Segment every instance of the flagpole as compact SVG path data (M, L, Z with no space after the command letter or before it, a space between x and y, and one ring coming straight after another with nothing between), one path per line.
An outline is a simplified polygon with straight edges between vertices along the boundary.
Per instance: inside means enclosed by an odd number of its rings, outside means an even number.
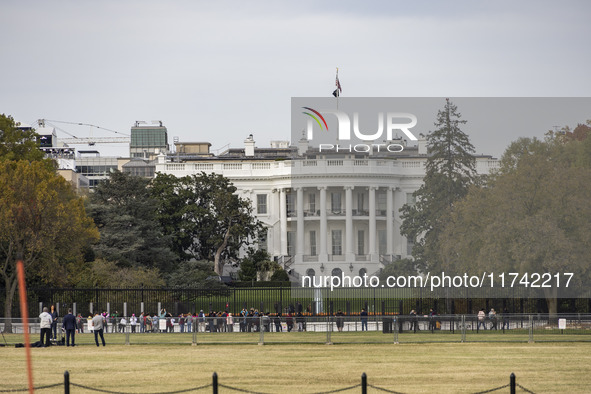
M336 106L337 112L339 109L339 98L340 94L339 89L339 83L337 83L338 79L338 67L336 67L336 76L335 85L336 89L335 92L337 93L336 96ZM339 123L337 119L337 143L339 140Z
M336 86L337 88L336 102L337 104L337 112L339 109L339 100L340 92L338 90L338 86ZM336 79L338 82L338 67L336 67Z

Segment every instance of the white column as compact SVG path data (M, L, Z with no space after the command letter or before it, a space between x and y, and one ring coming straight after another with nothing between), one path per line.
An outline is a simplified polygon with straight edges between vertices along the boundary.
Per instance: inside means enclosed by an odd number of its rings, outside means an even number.
M394 207L393 200L393 190L391 186L386 189L387 197L387 209L386 220L387 242L386 251L388 255L393 255L393 211Z
M345 211L346 215L345 230L345 256L347 262L351 262L355 261L354 250L353 246L354 244L353 230L352 209L352 194L353 186L345 186Z
M303 260L304 248L304 235L305 237L304 228L304 206L303 197L304 195L302 187L296 188L297 194L296 198L297 220L297 225L296 254L296 258L299 262Z
M320 190L320 226L319 249L319 262L324 262L328 261L327 248L327 226L326 203L326 186L322 186L317 188Z
M287 217L286 196L286 192L284 188L281 188L280 191L280 249L280 253L283 257L287 255Z
M376 252L376 209L375 192L378 187L370 186L369 189L369 249L370 261L377 261L378 259Z
M405 201L405 195L398 186L393 191L394 196L393 200L394 204L393 220L394 234L393 234L395 239L393 251L395 255L403 255L402 244L402 238L400 234L400 214L398 210Z

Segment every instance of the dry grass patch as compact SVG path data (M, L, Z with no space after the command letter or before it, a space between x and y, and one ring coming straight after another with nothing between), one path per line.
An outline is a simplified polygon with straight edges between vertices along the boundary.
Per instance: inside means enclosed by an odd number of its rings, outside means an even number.
M38 348L32 349L35 372L35 386L63 382L63 371L69 370L71 382L109 390L137 393L149 393L185 389L210 383L212 372L217 371L221 383L239 388L270 393L309 393L334 389L359 384L361 372L366 372L370 384L401 392L414 393L436 392L467 393L489 389L507 384L511 371L517 375L517 382L535 392L588 392L589 385L587 381L591 363L591 343L537 343L531 344L509 343L427 343L423 344L354 344L342 345L290 344L258 346L254 345L109 345L105 348L92 346ZM25 349L0 348L2 371L1 389L26 388ZM64 392L62 388L42 392ZM74 387L73 392L88 392Z

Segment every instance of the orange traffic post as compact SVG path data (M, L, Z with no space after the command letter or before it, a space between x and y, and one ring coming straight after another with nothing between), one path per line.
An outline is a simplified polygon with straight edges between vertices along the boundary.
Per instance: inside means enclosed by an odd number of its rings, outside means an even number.
M34 393L31 352L29 335L28 316L27 299L26 295L25 278L24 266L22 260L17 260L17 270L19 290L21 315L23 320L24 339L27 363L28 381L29 393Z

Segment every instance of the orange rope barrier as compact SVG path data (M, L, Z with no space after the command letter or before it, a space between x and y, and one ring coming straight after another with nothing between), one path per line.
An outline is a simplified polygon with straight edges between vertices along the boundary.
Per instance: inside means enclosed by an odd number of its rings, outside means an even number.
M21 315L23 320L24 339L26 352L27 364L28 379L29 393L33 394L34 390L32 368L32 364L30 344L29 333L27 300L26 295L24 266L22 260L17 260L17 270L19 290Z

